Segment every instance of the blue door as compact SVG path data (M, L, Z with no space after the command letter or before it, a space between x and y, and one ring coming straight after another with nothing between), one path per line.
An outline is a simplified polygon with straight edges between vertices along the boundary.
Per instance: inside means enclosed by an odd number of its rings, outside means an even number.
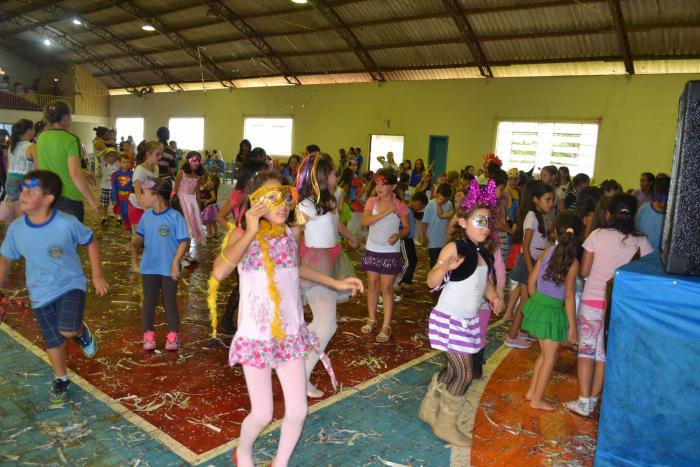
M446 171L446 167L448 147L448 136L439 136L431 135L429 138L428 164L433 167L433 184L437 181L440 174L444 173Z

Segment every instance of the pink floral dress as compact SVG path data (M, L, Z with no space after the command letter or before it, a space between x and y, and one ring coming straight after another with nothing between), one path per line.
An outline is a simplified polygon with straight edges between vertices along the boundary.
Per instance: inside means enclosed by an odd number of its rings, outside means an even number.
M264 265L263 256L258 240L254 240L248 248L238 266L240 296L238 320L238 328L229 350L229 364L233 366L238 364L262 368L275 368L281 363L302 358L310 351L317 351L335 386L337 385L328 357L318 350L318 337L313 333L308 331L304 320L299 283L299 273L297 261L297 242L288 228L285 236L269 238L271 258L275 264L275 281L281 297L280 313L282 325L286 335L284 339L276 339L271 336L271 327L274 315L274 304L268 294L268 280Z

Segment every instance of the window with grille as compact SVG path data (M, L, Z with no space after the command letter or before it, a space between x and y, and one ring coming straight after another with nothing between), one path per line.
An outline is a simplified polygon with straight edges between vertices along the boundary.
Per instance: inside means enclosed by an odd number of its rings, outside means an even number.
M503 161L505 169L514 167L527 172L534 166L536 172L546 165L564 166L568 167L572 176L577 173L586 173L593 178L598 132L598 123L533 122L515 121L500 121L497 130L496 153Z

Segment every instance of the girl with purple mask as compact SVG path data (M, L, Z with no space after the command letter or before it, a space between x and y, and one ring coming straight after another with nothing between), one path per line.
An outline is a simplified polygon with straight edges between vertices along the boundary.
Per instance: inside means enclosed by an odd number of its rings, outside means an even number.
M202 158L200 153L196 151L190 151L186 157L186 162L177 173L173 192L177 197L183 215L186 221L189 237L197 243L201 243L205 240L206 236L197 202L196 196L200 188L200 180L205 173L202 163ZM188 266L191 259L186 253L184 266Z

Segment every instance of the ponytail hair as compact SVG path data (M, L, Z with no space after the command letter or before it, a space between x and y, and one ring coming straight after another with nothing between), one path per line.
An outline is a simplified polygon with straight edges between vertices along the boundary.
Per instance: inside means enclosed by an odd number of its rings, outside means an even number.
M19 142L22 136L29 130L34 128L34 123L30 120L25 119L21 119L13 124L11 129L10 146L10 152L14 151L15 147Z
M578 258L578 252L584 228L581 216L577 213L573 211L567 210L560 213L556 218L553 224L552 230L557 242L543 277L545 280L549 280L557 284L563 284L573 263Z
M46 120L49 124L60 123L64 116L71 114L71 110L67 103L60 101L52 101L45 107L44 112L44 116Z
M644 234L636 229L635 224L635 217L637 210L637 199L632 195L624 193L618 193L611 197L607 211L610 215L611 220L608 224L607 228L615 230L626 236L625 239L629 236L638 237L644 236Z
M336 210L336 200L333 192L330 191L328 184L328 179L331 174L335 172L333 161L329 155L324 153L319 154L313 153L302 160L297 171L296 187L299 194L299 200L311 199L319 216Z

